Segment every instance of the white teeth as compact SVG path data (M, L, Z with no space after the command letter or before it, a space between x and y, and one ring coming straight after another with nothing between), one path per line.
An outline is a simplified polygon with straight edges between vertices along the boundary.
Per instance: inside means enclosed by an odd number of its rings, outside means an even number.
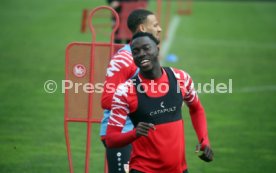
M150 61L148 60L145 60L141 61L141 63L145 63Z

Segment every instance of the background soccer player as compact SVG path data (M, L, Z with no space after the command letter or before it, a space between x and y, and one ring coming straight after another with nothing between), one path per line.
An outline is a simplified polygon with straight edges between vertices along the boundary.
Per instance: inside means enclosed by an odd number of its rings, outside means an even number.
M122 3L130 3L137 2L135 3L139 2L139 0L107 0L107 2L111 8L112 7L119 15L120 16L121 16L121 12L123 11ZM114 42L117 43L124 43L124 41L129 44L130 38L125 39L127 40L123 40L122 39L118 37L119 30L122 28L119 27L115 33L115 37ZM112 21L115 23L116 20L114 16L112 16ZM144 1L146 4L148 0L140 0L140 1ZM127 9L127 11L130 11L135 10L133 9ZM140 8L136 6L135 8L136 9ZM133 6L132 8L134 8Z
M213 153L210 147L207 129L207 124L204 110L196 93L193 87L193 82L190 76L186 72L177 69L161 67L158 58L159 50L158 46L159 42L152 34L140 32L134 35L131 46L135 64L140 68L139 74L118 87L113 98L111 115L108 125L106 139L107 146L112 147L120 147L132 143L133 150L131 155L130 164L131 173L187 173L187 166L185 157L184 122L181 115L181 111L183 100L189 108L191 119L203 152L201 159L208 162L213 160ZM126 133L121 133L123 127L126 121L127 115L131 119L135 127L133 130Z
M138 68L134 63L131 51L129 45L126 45L120 50L112 57L107 69L105 82L104 89L102 96L101 104L103 109L105 109L104 116L102 120L101 125L100 135L105 145L105 138L107 125L110 114L112 99L114 92L118 85L135 76L138 72ZM132 32L134 34L138 32L151 32L158 40L162 30L160 27L156 17L152 12L142 9L133 11L128 18L128 27ZM109 171L111 173L119 173L124 172L123 165L128 163L129 159L130 159L131 145L120 148L112 149L106 147L107 158ZM122 130L123 132L127 132L133 129L133 125L129 119L127 119L125 125L125 126Z

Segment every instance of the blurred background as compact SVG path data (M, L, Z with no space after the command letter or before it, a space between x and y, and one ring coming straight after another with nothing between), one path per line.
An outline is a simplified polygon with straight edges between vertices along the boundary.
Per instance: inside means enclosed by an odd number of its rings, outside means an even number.
M160 19L164 33L162 43L162 61L164 65L171 66L185 70L191 75L196 85L200 83L210 83L213 78L216 84L221 83L229 84L229 79L232 79L232 93L199 93L207 115L210 142L215 154L215 160L211 163L203 163L194 153L197 140L186 107L184 111L187 162L191 173L228 173L243 172L248 173L271 172L276 169L276 152L275 148L276 126L276 69L276 1L224 0L193 0L191 4L184 0L181 7L178 0L172 0L168 9L168 1L162 0ZM46 1L34 0L23 1L15 0L1 0L0 5L0 81L0 173L65 173L69 171L64 133L64 96L61 92L61 82L64 78L65 64L65 48L72 41L91 42L91 34L89 30L83 31L83 13L85 9L90 10L102 5L107 5L106 0L50 0ZM69 126L74 167L76 173L84 172L86 124L77 123ZM92 130L92 143L90 163L90 172L97 173L103 173L104 149L99 139L98 133L99 125L95 124ZM51 94L44 92L44 82L51 79L58 83L57 91ZM148 0L148 9L157 12L158 1ZM106 40L104 34L98 39ZM184 11L190 8L190 12Z

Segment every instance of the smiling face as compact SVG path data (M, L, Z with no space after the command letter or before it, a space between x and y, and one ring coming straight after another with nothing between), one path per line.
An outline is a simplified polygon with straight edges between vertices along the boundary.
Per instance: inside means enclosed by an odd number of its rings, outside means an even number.
M131 48L132 52L135 64L136 64L136 66L140 68L140 70L145 72L148 71L153 70L154 67L159 66L158 56L159 52L159 48L157 47L156 43L147 36L143 36L141 37L136 38L132 41Z

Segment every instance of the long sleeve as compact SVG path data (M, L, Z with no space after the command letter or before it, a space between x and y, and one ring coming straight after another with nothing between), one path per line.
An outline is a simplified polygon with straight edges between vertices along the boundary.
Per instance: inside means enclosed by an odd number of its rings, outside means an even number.
M207 125L206 117L204 109L200 102L199 98L197 101L195 101L189 105L188 105L191 118L193 126L196 132L198 138L199 144L200 142L203 149L206 145L208 146L210 145L208 136Z
M134 129L126 133L122 133L122 130L126 121L127 116L130 112L129 105L127 98L130 90L129 89L131 82L129 81L118 87L113 97L112 102L112 106L110 118L108 123L107 130L106 138L105 138L107 146L112 148L117 147L122 147L133 142L137 137L136 136L136 130Z
M206 115L203 106L202 106L197 94L196 90L195 90L193 81L189 74L181 70L174 69L175 75L178 80L183 95L183 99L187 106L188 106L191 119L194 129L197 135L198 141L200 143L201 143L202 148L207 145L209 146L210 145L208 135L207 124Z
M121 129L113 126L114 127L108 127L107 135L106 136L105 140L108 147L112 148L116 148L125 146L131 143L137 138L136 135L136 131L134 128L133 130L126 133L121 133Z
M209 141L207 127L206 115L203 107L199 99L196 91L194 87L194 84L191 77L186 73L184 80L185 82L185 88L186 90L184 99L189 109L189 111L193 126L197 135L197 137L200 144L201 142L201 146L203 149L206 145L210 146Z
M112 98L115 91L118 85L125 82L134 75L137 69L137 68L134 63L133 60L131 52L130 52L126 50L121 50L111 58L111 61L110 61L106 71L106 76L104 86L104 88L101 99L101 105L103 109L111 109Z

